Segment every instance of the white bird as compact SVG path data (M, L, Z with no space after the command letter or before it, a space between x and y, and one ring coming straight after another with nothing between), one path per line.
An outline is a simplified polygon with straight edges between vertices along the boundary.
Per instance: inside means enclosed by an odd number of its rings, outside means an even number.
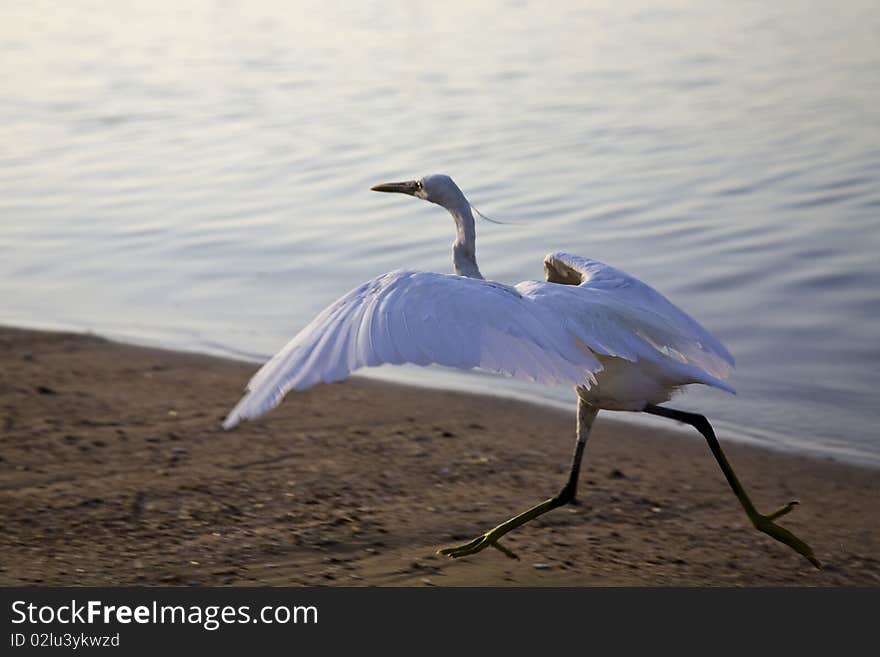
M441 554L458 558L492 546L511 556L516 556L498 542L501 536L535 517L574 500L582 453L594 419L600 409L645 412L689 423L702 433L755 528L786 544L820 567L809 545L772 521L794 509L795 501L768 515L759 514L739 483L705 417L660 406L685 384L703 384L734 392L726 382L735 361L719 340L651 287L624 272L594 260L557 251L544 259L546 281L525 281L512 286L483 279L476 261L474 219L469 201L448 175L430 175L417 180L377 185L372 190L408 194L445 207L455 220L456 238L452 246L453 275L413 270L396 270L373 279L352 290L323 311L253 376L244 395L222 424L228 430L244 419L256 418L276 406L289 391L306 389L318 383L340 381L357 369L391 363L436 364L464 369L477 368L537 382L573 384L578 396L577 442L568 482L557 495L460 546L439 550Z

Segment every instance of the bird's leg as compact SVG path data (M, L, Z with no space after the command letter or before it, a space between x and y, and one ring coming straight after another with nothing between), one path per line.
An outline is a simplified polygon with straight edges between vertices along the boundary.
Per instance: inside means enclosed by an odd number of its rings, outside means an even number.
M438 554L455 558L471 555L491 546L499 550L509 557L518 558L515 554L498 542L502 536L541 515L573 501L575 498L581 462L585 445L593 422L596 416L598 409L579 399L577 415L578 421L576 444L568 481L557 495L519 514L479 536L467 543L438 550Z
M758 512L735 474L722 449L708 420L701 415L649 404L643 409L647 413L676 420L693 426L704 436L723 473L754 527L760 531L787 545L803 556L819 570L822 566L808 545L788 530L772 522L792 511L798 502L792 501L766 516Z

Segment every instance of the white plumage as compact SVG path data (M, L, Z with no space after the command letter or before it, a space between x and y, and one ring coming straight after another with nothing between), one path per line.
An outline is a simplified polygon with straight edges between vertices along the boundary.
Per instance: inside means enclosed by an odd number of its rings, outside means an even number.
M702 433L732 489L755 528L791 547L820 569L821 565L808 544L774 521L792 511L797 503L792 501L768 515L759 513L736 477L706 417L661 406L682 385L701 383L734 392L724 380L733 369L734 359L716 338L655 290L630 275L595 260L563 253L548 254L544 262L546 281L525 281L512 286L484 280L476 263L474 218L468 201L448 175L432 175L419 180L378 185L376 191L405 193L444 206L455 220L456 236L452 249L454 275L408 270L393 271L368 281L329 306L256 373L248 385L248 391L223 422L228 430L244 419L255 418L277 405L289 390L302 390L318 383L339 381L361 367L408 363L482 369L543 383L567 383L576 386L578 401L576 446L568 481L559 494L515 516L466 543L438 550L440 554L456 558L472 555L490 546L515 557L498 539L527 522L575 499L581 460L594 419L601 409L637 411L688 423Z
M271 410L290 390L303 390L318 383L340 381L359 368L390 364L435 364L464 369L477 368L543 383L567 383L578 387L580 397L598 408L641 411L646 405L664 402L682 385L700 383L734 391L724 380L733 369L733 358L714 336L657 292L631 275L594 260L564 253L548 254L544 262L547 281L524 281L514 286L483 280L476 263L474 225L469 203L448 176L429 176L418 181L377 186L377 191L401 191L444 205L456 220L457 238L453 248L454 275L412 270L393 271L368 281L329 306L256 373L249 384L247 393L224 421L225 429Z

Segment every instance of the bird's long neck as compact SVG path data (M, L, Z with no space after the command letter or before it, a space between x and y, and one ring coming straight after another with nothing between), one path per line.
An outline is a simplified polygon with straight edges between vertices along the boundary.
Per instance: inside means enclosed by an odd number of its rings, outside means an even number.
M455 221L456 229L456 239L452 247L453 268L456 274L461 276L479 279L484 279L476 263L475 246L475 226L474 217L467 201L462 194L461 201L448 208Z

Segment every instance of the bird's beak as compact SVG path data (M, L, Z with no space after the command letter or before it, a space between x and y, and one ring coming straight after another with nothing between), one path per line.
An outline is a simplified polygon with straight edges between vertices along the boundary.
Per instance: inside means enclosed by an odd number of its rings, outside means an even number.
M417 191L419 190L419 185L417 181L406 181L404 182L394 182L381 184L371 187L371 191L384 192L391 192L402 193L415 196Z

